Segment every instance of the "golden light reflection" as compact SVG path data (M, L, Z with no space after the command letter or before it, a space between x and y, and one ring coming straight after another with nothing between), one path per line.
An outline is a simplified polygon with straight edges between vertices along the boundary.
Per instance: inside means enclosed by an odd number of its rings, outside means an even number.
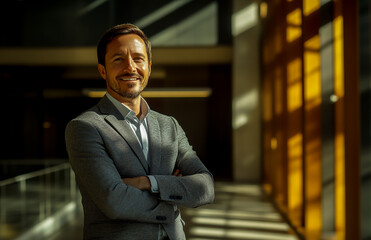
M322 178L321 171L321 132L320 128L321 96L321 63L320 50L321 44L319 35L315 35L304 43L304 89L305 111L305 132L306 136L305 147L305 210L306 235L308 239L319 239L321 235L322 222L321 195ZM316 2L314 0L309 1Z
M211 89L165 89L153 90L149 89L142 92L142 96L146 98L206 98L210 96L212 92ZM91 98L101 98L106 94L106 90L95 90L84 89L83 94Z
M288 76L287 74L288 83L289 85L301 80L302 75L301 74L301 60L300 58L296 58L296 59L292 61L288 64L287 71Z
M302 178L303 178L302 167L302 162L303 152L302 145L303 137L301 133L297 133L297 134L293 136L288 139L288 203L289 213L292 218L293 222L298 225L298 216L300 216L300 210L303 201L302 196L303 183Z
M300 26L302 22L301 19L301 10L300 8L296 8L296 9L289 13L286 18L288 24L291 24L296 26Z
M286 38L287 42L292 42L297 39L301 37L302 33L301 25L302 23L301 9L299 7L291 12L286 16L287 27L286 32Z
M321 181L322 177L321 173L321 140L318 136L318 138L314 139L307 143L305 147L306 155L305 162L306 160L306 177L305 175L306 181L305 193L306 199L305 219L306 225L306 231L308 234L308 239L319 239L320 234L321 232L322 224L321 191Z
M304 85L305 83L304 90L304 96L306 104L305 105L307 111L313 108L318 107L321 103L321 74L320 70L321 66L320 47L320 39L318 35L317 35L305 42L304 47L305 45L304 56Z
M307 16L316 11L319 9L321 4L320 1L316 0L304 0L303 3L303 12L304 16Z
M152 98L206 98L210 96L211 95L211 91L210 89L206 89L204 90L147 90L143 91L142 95L143 97Z
M344 74L343 69L344 71L343 50L343 19L341 15L334 20L334 56L334 66L335 76L334 89L335 93L338 98L343 98L344 96Z
M301 68L301 60L302 59L298 58L288 64L287 69L288 90L287 93L287 102L288 112L292 112L296 110L302 106L302 95Z
M335 168L335 226L337 238L341 240L345 238L345 226L346 222L345 205L345 158L344 125L343 118L344 110L343 112L344 82L344 75L343 68L344 70L343 47L343 20L342 15L333 20L334 34L334 94L340 99L335 104L335 164L334 162Z
M271 144L271 149L274 150L276 150L278 145L277 138L271 138L270 144L271 142L270 146Z
M267 2L261 2L260 5L260 17L262 18L266 18L268 13L268 6Z
M344 133L337 133L335 137L335 226L338 237L338 239L344 239L345 235L345 220L346 216L345 211L345 154L344 150L345 146L344 141Z

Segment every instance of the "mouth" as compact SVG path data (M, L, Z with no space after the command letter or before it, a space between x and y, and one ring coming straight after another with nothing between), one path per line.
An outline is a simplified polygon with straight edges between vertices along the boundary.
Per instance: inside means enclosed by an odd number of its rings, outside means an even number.
M137 78L118 78L118 80L123 81L138 81L141 79Z
M124 76L119 76L117 79L121 81L140 81L142 78L139 76L131 76L133 75L129 76L128 75Z

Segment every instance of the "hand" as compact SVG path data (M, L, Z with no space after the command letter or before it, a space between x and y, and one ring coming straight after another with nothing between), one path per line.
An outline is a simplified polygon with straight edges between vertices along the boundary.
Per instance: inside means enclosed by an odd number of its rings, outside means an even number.
M148 190L149 192L151 189L151 184L149 178L146 176L138 176L140 177L127 178L123 178L122 180L125 184L136 188L144 191Z
M172 175L178 177L182 177L183 176L180 171L179 169L176 169Z

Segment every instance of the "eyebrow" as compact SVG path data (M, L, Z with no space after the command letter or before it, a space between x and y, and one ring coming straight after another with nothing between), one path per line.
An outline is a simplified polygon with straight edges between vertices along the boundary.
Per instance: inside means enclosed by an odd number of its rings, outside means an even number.
M110 57L111 59L119 56L123 56L124 54L121 52L117 53L116 53ZM146 57L145 54L139 53L140 52L136 53L131 54L135 56L140 56L144 58Z

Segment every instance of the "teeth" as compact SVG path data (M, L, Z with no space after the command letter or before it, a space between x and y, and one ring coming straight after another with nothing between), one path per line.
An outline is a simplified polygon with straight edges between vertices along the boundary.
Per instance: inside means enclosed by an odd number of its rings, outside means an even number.
M133 81L137 79L135 78L121 78L121 80L128 81Z

